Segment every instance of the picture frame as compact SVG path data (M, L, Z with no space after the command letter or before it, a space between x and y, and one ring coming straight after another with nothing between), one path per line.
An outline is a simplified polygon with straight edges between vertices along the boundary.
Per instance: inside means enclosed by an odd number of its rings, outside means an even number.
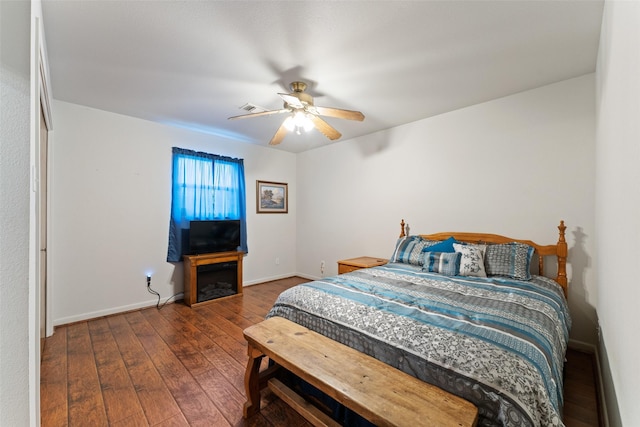
M256 180L256 201L257 213L288 213L288 184L286 183L275 182Z

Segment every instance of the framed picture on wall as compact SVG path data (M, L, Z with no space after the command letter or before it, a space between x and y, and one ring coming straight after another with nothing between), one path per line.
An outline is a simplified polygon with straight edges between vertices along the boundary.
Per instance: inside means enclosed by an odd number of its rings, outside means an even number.
M258 180L256 193L257 197L256 205L257 207L257 213L288 213L288 184L275 182L262 181Z

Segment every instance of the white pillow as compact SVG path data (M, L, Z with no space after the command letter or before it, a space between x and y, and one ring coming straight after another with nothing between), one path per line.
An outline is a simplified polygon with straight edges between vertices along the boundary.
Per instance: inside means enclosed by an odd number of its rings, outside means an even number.
M486 245L466 245L455 243L453 245L455 252L461 253L459 276L487 277L484 264L484 257L486 250Z

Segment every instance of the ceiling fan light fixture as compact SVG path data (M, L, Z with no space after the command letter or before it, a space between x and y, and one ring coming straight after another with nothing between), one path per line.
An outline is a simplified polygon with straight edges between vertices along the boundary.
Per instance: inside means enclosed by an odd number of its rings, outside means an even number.
M320 117L325 116L343 119L360 121L364 120L364 115L358 111L327 107L316 107L313 98L310 94L304 92L307 87L306 83L297 81L290 84L292 93L277 93L284 102L283 108L275 110L270 110L255 112L258 107L252 104L247 104L243 107L249 114L230 117L228 119L235 119L264 116L279 114L288 114L269 142L269 145L277 145L281 143L287 132L294 132L300 136L303 131L308 132L315 128L330 140L339 139L342 135L332 126Z
M297 128L298 127L304 127L306 121L308 120L305 114L302 110L297 110L293 115L293 120Z
M301 110L296 110L288 117L284 120L283 126L289 131L294 131L300 135L303 128L305 132L309 132L314 128L314 124L305 112Z
M294 120L293 115L291 115L286 118L283 123L283 126L290 132L294 130L296 126Z
M305 121L304 128L305 132L310 132L315 126L311 120L307 117Z
M312 130L315 126L314 124L307 113L301 113L299 117L301 122L301 127L304 128L305 132L308 132Z

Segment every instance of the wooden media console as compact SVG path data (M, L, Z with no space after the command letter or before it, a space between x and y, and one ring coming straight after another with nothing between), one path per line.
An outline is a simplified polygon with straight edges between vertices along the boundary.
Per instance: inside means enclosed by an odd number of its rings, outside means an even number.
M194 306L225 298L234 297L242 294L242 264L244 252L231 251L214 253L184 256L184 302L189 306ZM208 275L211 280L206 280Z

